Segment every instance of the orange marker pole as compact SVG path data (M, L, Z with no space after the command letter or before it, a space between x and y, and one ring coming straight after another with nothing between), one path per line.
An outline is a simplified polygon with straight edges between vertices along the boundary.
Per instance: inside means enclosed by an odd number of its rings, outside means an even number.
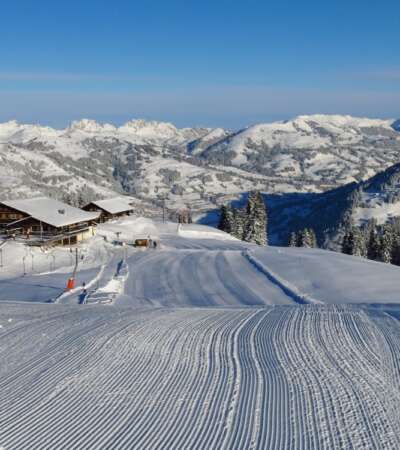
M74 278L69 278L67 282L66 290L68 291L74 288Z

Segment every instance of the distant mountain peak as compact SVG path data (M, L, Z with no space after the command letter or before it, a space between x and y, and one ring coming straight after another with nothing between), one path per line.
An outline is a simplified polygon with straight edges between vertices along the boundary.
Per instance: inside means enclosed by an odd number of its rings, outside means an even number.
M139 133L171 133L175 134L178 133L178 129L172 123L166 122L153 121L149 121L142 119L132 119L119 128L125 129L129 129L129 131Z
M96 132L109 131L115 131L116 127L112 125L107 123L101 124L94 120L90 119L82 119L80 120L72 121L67 130L68 132L80 130L81 131L96 133Z
M9 126L9 127L13 126L15 127L20 125L18 121L14 119L9 121L8 121L1 124L0 125L3 127Z

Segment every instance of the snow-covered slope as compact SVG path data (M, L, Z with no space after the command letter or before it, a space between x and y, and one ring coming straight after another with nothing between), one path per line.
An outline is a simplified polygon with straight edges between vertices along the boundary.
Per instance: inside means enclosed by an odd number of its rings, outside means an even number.
M396 164L360 183L351 183L342 187L322 193L294 194L266 195L265 199L269 210L269 227L270 237L273 244L287 245L288 239L291 232L306 228L313 228L317 234L321 246L335 248L335 243L341 235L342 230L353 223L357 225L362 225L373 218L380 224L387 222L396 217L400 216L400 164Z
M385 264L323 250L269 247L263 248L232 239L220 239L217 234L211 235L208 227L198 228L184 225L178 234L160 232L162 246L164 250L160 252L146 252L128 260L131 276L126 280L125 291L126 296L119 301L124 305L147 304L167 306L225 306L229 305L256 306L275 304L313 304L400 303L398 292L400 288L400 268Z
M348 116L311 115L313 116L301 116L289 121L254 125L222 140L204 150L200 155L207 160L222 162L236 166L249 171L256 171L270 176L291 177L293 181L302 179L318 186L338 185L370 176L392 163L399 162L400 136L393 126L394 120L365 119Z
M295 292L307 302L317 301L328 304L352 304L367 303L400 304L400 298L398 294L400 287L400 267L371 261L358 257L350 256L335 252L316 249L286 248L271 247L267 249L253 249L250 253L250 258L257 266Z
M132 449L199 449L310 450L373 449L398 450L400 443L400 418L398 409L400 385L398 354L399 350L399 322L387 315L346 307L267 307L263 309L159 309L124 309L100 307L7 304L0 307L0 337L2 361L0 368L0 447L11 450L44 450L67 449L103 450Z
M217 142L225 138L231 134L229 132L221 128L216 128L211 131L200 138L189 143L188 146L188 151L193 155L198 155L202 153L205 149Z
M163 223L132 217L100 225L98 235L78 248L84 258L79 264L77 290L59 295L73 268L73 255L61 248L47 255L37 248L25 253L23 246L14 241L2 247L4 266L0 273L0 448L11 450L85 449L89 450L146 449L218 449L331 450L371 448L397 450L400 444L400 369L399 365L400 333L399 268L327 251L304 249L261 248L241 242L205 226ZM111 243L117 231L121 240L129 243L137 236L149 235L160 242L158 249L136 249ZM32 255L32 271L22 277L21 257ZM50 294L56 303L38 304L31 301L48 301ZM83 292L82 283L86 282L87 295Z
M80 281L85 281L89 285L96 276L96 287L105 287L117 271L120 258L130 256L126 261L127 276L117 298L111 297L117 305L135 307L146 305L175 307L212 306L251 306L313 304L400 303L398 293L400 289L400 268L390 265L328 251L307 249L270 247L262 248L239 241L222 232L206 226L165 224L142 218L129 217L99 225L97 236L84 245L82 250L85 257L80 265ZM62 249L45 253L38 249L24 250L24 245L10 242L3 247L2 255L4 266L0 274L0 300L29 300L30 295L36 300L48 301L61 293L72 269L73 259L69 251ZM158 250L139 251L129 246L121 247L111 245L118 235L120 240L130 243L135 239L149 236L160 243ZM69 303L78 303L78 297L63 299ZM56 273L49 273L49 268L56 269ZM20 279L25 267L26 276ZM23 256L29 256L28 260L24 262Z

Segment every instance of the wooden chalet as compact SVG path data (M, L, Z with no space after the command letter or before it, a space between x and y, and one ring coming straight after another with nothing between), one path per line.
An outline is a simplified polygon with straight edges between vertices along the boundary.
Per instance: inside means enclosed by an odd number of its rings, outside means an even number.
M96 220L100 215L95 212L88 212L68 205L56 200L45 197L37 197L37 198L14 200L8 200L0 202L0 227L4 233L12 237L24 238L32 244L49 243L53 245L73 245L95 234L95 228Z
M132 214L134 211L133 207L129 204L128 200L120 197L106 199L102 200L94 201L83 207L84 211L99 212L99 221L103 222L123 216Z

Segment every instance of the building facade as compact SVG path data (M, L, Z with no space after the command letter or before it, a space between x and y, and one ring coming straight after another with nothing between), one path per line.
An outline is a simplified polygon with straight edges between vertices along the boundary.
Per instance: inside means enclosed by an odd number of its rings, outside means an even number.
M118 198L113 198L95 201L91 202L82 208L86 211L95 212L99 212L99 221L104 222L110 220L115 219L122 216L129 215L133 214L134 210L127 200L122 198L116 197Z
M95 212L87 212L55 200L44 197L19 200L9 200L0 202L0 226L2 233L12 238L26 239L31 244L35 244L39 245L46 243L53 245L73 245L94 235L99 214Z

